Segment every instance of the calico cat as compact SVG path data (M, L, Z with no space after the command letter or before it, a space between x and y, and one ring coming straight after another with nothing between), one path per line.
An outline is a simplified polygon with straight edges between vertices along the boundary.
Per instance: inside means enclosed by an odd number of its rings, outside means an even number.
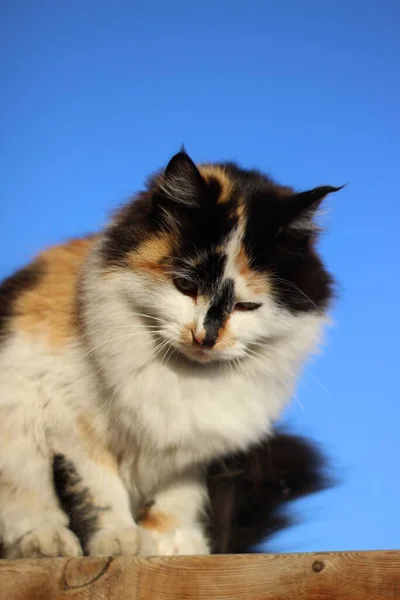
M205 554L213 550L204 520L208 505L207 467L220 457L244 451L265 439L290 397L299 369L318 343L332 295L333 281L314 248L318 232L313 217L324 197L340 188L327 186L300 193L278 185L259 171L243 169L232 163L196 165L183 150L171 159L165 170L149 180L146 189L121 209L101 234L76 240L45 250L34 262L3 282L0 292L0 535L6 557L142 554Z

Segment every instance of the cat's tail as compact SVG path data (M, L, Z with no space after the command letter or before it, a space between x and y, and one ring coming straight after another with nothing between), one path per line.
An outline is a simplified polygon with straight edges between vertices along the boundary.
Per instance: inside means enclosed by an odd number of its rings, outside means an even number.
M280 432L246 452L236 454L214 464L210 468L208 474L208 486L211 500L209 518L209 531L213 553L238 553L255 552L255 546L267 540L278 531L287 527L293 523L293 518L290 514L288 503L298 498L317 492L333 485L333 480L328 474L328 462L316 443L309 439Z

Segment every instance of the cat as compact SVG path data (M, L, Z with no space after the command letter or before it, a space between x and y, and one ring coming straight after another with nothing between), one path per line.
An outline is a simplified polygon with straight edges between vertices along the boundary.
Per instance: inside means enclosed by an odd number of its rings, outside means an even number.
M289 400L302 364L318 346L335 286L315 247L318 231L314 216L325 196L341 188L325 186L299 193L281 186L259 171L241 168L235 163L195 164L184 149L173 156L164 170L150 178L145 189L121 209L101 233L46 249L29 265L4 281L0 290L0 536L5 557L141 554L145 555L208 554L213 549L204 519L208 509L207 467L221 457L248 449L265 440Z

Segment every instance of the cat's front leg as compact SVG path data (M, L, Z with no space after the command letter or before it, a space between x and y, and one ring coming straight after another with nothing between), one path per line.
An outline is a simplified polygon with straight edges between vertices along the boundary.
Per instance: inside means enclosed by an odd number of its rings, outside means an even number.
M5 403L4 398L12 398L10 393L7 397L4 389L0 389L0 396L4 403L0 410L0 527L1 557L10 559L59 556L70 557L82 555L82 549L78 538L68 527L68 516L61 509L53 485L51 467L52 450L40 443L33 433L33 427L29 428L30 423L24 420L24 413Z
M207 501L207 489L203 482L202 477L193 475L180 478L171 482L155 495L154 502L145 512L139 522L140 528L140 543L139 554L144 556L155 555L201 555L210 553L210 547L202 521Z
M53 464L55 486L62 505L69 518L69 527L80 540L85 554L109 556L113 555L136 554L138 550L138 528L131 514L129 496L119 475L116 462L112 455L102 447L92 448L89 452L78 447L56 455Z

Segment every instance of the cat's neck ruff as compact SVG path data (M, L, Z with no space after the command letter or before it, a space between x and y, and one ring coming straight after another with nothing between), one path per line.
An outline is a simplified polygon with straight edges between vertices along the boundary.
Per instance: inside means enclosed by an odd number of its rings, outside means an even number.
M99 259L96 246L87 263L82 280L82 316L86 332L85 339L87 358L92 360L107 385L110 400L103 403L104 410L115 426L114 437L121 435L118 424L141 445L147 440L153 447L162 450L179 445L183 453L190 451L198 458L205 459L247 446L261 438L271 427L290 398L301 365L317 344L325 318L317 314L284 315L284 319L297 319L296 327L292 322L282 326L282 335L255 346L249 355L238 361L222 361L204 365L190 362L165 345L157 337L157 317L138 310L124 293L124 280L119 276L105 275L95 266Z

